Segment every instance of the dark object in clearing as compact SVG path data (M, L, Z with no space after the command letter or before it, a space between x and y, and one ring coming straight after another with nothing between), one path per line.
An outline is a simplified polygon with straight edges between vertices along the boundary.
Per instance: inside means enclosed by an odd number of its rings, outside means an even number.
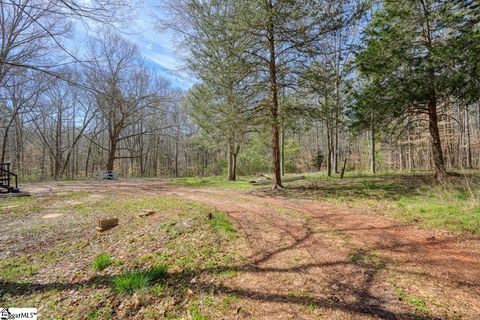
M267 185L272 183L272 180L258 179L257 180L253 180L249 182L253 185ZM287 177L282 179L283 182L290 182L294 181L301 180L305 179L305 176L298 176L296 177Z
M152 215L156 213L154 210L150 210L150 211L143 212L139 214L139 217L144 217Z
M6 162L8 163L0 163L0 188L6 190L7 193L18 193L19 191L18 186L17 175L14 173L10 171L10 163Z
M105 231L114 227L118 225L118 218L98 218L97 221L97 230L101 232Z
M103 180L116 180L116 176L115 178L114 174L112 170L106 170L105 172L104 170L103 176Z

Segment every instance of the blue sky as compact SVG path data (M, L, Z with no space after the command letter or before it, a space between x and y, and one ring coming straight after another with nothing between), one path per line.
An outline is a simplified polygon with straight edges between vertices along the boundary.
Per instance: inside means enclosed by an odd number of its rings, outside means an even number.
M136 44L145 57L148 63L155 67L167 78L171 81L173 86L185 89L190 88L194 83L193 77L189 73L180 57L180 53L177 47L177 44L174 39L179 36L166 31L159 31L156 27L156 19L153 14L162 15L161 9L152 5L152 1L147 1L142 5L140 5L137 12L132 13L132 18L127 25L121 28L124 32L123 36Z
M136 44L145 58L146 63L157 69L159 73L169 80L174 87L182 89L188 89L195 83L195 79L188 71L180 55L175 38L179 36L167 31L158 31L155 15L162 16L161 9L152 3L158 4L162 1L146 0L138 1L134 11L128 13L129 19L119 27L124 38ZM87 34L94 35L97 23L89 23ZM86 35L85 40L88 39L88 35Z

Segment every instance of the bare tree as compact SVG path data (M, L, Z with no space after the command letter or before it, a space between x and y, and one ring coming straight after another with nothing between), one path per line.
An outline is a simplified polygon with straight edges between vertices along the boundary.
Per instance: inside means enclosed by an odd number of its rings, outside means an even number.
M115 159L137 157L133 156L117 155L120 142L138 135L148 133L143 128L139 131L135 131L135 127L144 119L160 109L161 89L168 84L163 81L156 81L152 74L143 64L137 47L114 34L105 34L101 39L94 42L91 49L94 62L88 80L95 90L97 106L108 135L108 147L103 147L108 153L108 158L106 166L107 171L113 171Z

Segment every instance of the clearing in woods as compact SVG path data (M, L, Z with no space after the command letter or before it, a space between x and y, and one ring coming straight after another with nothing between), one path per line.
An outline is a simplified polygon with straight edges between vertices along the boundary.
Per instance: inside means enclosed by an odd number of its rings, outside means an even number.
M177 183L159 180L124 180L106 182L33 184L28 187L33 197L0 200L2 231L0 235L0 306L37 307L44 318L73 319L363 319L477 319L480 314L480 240L477 232L451 232L428 228L351 203L334 203L328 195L330 182L326 181L322 199L307 199L304 187L274 193L266 189L238 188L189 185L188 181ZM95 218L102 215L119 216L120 225L103 233L95 232ZM355 190L349 180L339 187L345 192ZM382 198L398 195L399 191L381 187L389 193ZM144 210L156 210L152 216L138 217ZM289 197L293 191L304 199Z

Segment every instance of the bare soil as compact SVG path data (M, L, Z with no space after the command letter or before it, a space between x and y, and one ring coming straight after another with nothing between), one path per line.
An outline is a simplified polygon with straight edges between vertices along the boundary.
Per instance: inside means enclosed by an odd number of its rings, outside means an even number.
M35 196L54 192L77 191L115 192L129 194L167 195L172 197L198 201L215 207L229 215L245 239L246 246L238 249L247 257L244 264L232 266L231 271L237 274L213 289L241 299L236 310L225 314L225 318L252 319L480 319L480 240L478 236L420 229L374 213L328 205L318 201L286 199L281 192L273 194L241 192L230 190L173 187L162 181L127 181L113 182L41 184L31 185L26 189ZM198 284L191 290L213 290Z

